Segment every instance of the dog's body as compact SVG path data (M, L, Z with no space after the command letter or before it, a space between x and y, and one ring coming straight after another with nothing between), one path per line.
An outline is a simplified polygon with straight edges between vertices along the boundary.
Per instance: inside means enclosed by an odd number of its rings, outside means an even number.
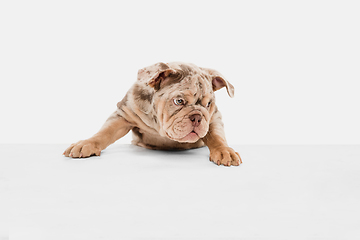
M72 157L88 157L92 155L99 155L102 150L132 130L133 134L133 144L150 149L184 149L197 148L206 145L210 148L210 160L219 165L222 164L226 166L239 165L241 161L240 155L227 145L224 133L221 115L216 106L214 91L226 86L229 96L233 97L234 87L228 82L215 70L198 67L192 64L178 63L158 63L138 71L138 80L127 93L123 100L119 102L117 110L111 115L97 134L90 138L71 145L63 154Z

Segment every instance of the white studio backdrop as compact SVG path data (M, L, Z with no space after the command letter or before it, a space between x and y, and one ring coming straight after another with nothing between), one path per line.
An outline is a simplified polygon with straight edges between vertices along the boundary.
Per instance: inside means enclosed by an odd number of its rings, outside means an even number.
M235 99L229 98L224 89L217 92L217 103L222 113L229 144L360 144L359 84L360 76L360 3L356 1L78 1L0 1L0 54L1 106L0 143L70 143L89 137L98 130L136 79L137 70L157 62L183 61L219 70L235 87ZM127 137L119 142L130 143L132 137Z

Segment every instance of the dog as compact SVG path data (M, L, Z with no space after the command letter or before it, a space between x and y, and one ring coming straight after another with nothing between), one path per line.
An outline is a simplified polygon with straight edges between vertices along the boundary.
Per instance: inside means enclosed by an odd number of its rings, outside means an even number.
M117 109L106 121L100 130L89 139L80 141L69 146L63 154L67 157L78 158L83 158L95 155L100 156L101 151L114 142L124 136L131 130L133 134L133 144L150 149L166 150L199 148L207 145L210 151L209 160L218 165L231 166L238 166L242 161L240 155L227 145L224 132L222 117L216 105L214 92L225 87L229 96L234 97L234 87L216 70L199 67L193 64L174 62L165 64L161 62L138 70L137 80L124 97L117 105Z

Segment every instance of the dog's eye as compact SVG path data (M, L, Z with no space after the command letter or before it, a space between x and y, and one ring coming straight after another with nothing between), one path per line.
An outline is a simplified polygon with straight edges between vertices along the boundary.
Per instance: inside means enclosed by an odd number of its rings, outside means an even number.
M173 100L174 104L178 106L186 104L185 103L185 101L183 99L179 98L180 99L175 99Z
M211 101L207 103L206 107L210 107L210 106L212 102Z

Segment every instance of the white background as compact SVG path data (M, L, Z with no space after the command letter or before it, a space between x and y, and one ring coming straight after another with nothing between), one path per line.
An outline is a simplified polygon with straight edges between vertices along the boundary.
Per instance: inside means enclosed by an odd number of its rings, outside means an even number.
M360 144L359 90L360 70L360 10L358 1L76 1L36 1L0 1L0 75L1 85L0 102L1 106L0 143L70 143L90 136L98 130L136 79L137 70L157 62L183 61L219 70L235 87L235 98L231 100L223 89L217 93L217 102L223 114L229 144ZM121 141L130 142L129 137Z
M1 158L12 160L6 161L8 168L0 168L0 196L11 196L8 204L0 204L6 214L0 214L0 240L8 240L5 226L9 226L11 240L146 240L190 240L200 239L213 240L327 240L360 239L360 190L360 146L320 146L316 145L298 146L239 146L235 148L241 155L245 162L238 167L228 167L218 166L208 161L209 152L207 148L176 152L164 151L153 151L128 144L115 144L106 149L101 156L79 160L73 160L60 155L66 145L32 145L0 145ZM7 179L11 180L11 189L1 188L1 183ZM10 221L1 220L5 216L9 216Z
M0 143L15 143L15 145L0 145L0 240L7 239L9 227L13 239L64 239L75 240L147 238L162 239L182 239L190 236L195 239L232 239L241 237L252 239L359 239L359 146L250 146L245 144L360 144L359 88L360 72L360 3L356 1L86 1L30 1L2 0L0 4ZM220 167L208 161L209 152L207 148L178 152L153 151L124 144L110 146L101 156L75 161L60 155L68 144L90 136L98 130L136 79L138 69L158 62L182 61L217 69L236 87L234 99L229 98L224 89L217 92L217 103L223 115L228 143L241 154L244 163L239 167ZM130 143L131 135L118 142ZM42 145L37 143L63 143L63 145ZM35 143L30 145L20 145L16 143Z

